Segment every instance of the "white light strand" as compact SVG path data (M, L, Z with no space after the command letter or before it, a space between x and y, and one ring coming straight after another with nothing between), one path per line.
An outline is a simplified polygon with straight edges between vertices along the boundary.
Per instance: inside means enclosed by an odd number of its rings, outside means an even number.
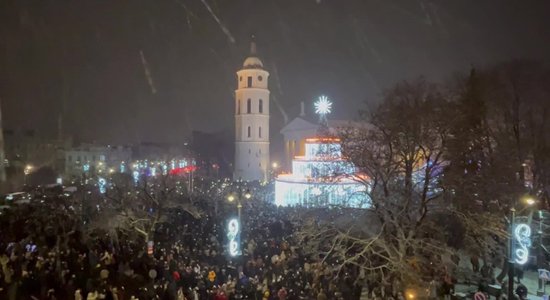
M239 231L240 231L240 225L238 220L236 219L231 219L228 224L228 233L227 233L229 241L229 254L232 256L237 256L239 253L239 247L237 239Z
M515 249L515 262L521 265L525 264L528 260L529 256L529 252L528 248L531 244L530 235L531 237L531 228L526 224L518 224L514 231L514 235L520 249Z
M107 184L105 179L103 178L99 178L98 181L99 190L101 194L105 194L106 192L106 184Z

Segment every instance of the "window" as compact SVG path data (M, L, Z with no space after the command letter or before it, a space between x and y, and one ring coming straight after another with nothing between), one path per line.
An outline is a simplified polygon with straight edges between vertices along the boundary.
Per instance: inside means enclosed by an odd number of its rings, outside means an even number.
M263 79L263 77L262 76L258 76L258 81L262 81Z
M251 99L248 99L247 102L247 113L250 114L251 112Z
M237 103L237 114L240 114L240 98Z
M96 157L94 154L92 157L92 161L96 162L94 161L96 161Z
M72 156L70 155L68 155L68 161L71 162L72 160Z
M248 88L252 87L252 76L248 76L247 81L247 87L250 87Z
M263 137L262 136L262 131L260 126L259 128L259 138Z
M239 79L239 81L242 81L242 76L240 76Z
M259 99L259 113L263 113L263 100L261 99Z
M251 149L249 149L248 153L251 154Z
M248 126L248 134L247 134L250 139L251 136L251 128L252 127Z

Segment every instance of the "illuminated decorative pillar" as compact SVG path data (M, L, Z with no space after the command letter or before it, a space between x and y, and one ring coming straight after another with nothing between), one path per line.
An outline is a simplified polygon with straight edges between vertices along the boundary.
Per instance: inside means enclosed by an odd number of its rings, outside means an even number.
M230 220L229 219L227 231L228 243L228 248L230 256L238 256L242 254L240 246L240 241L241 225L238 219L234 218Z
M99 191L101 194L105 194L106 192L106 187L107 183L105 179L101 177L98 178L98 183Z

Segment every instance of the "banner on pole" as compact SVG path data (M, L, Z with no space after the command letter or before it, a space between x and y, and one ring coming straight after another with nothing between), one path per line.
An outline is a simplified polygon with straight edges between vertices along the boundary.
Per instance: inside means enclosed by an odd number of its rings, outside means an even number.
M549 271L545 269L538 269L539 279L541 279L546 281L550 281L550 271Z

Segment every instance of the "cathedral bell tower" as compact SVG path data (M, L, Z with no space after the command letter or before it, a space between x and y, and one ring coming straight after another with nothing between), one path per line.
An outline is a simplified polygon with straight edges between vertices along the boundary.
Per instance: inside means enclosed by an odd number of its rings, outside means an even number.
M242 67L237 73L237 88L235 92L235 152L234 179L241 179L247 181L267 181L270 157L269 152L269 101L268 78L269 74L263 67L263 63L256 55L256 45L253 40L251 44L250 55L245 60Z

